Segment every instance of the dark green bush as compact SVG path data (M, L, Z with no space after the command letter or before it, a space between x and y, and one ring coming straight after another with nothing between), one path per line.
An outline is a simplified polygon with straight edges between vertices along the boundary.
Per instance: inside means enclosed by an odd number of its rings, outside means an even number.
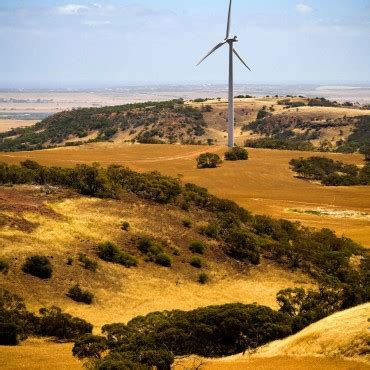
M337 161L323 157L311 157L307 159L299 158L301 159L293 159L290 163L294 171L302 178L314 180L320 180L324 185L331 186L342 186L365 185L370 185L370 165L366 164L361 170L355 165L350 165Z
M92 325L83 320L62 312L60 308L54 307L48 309L44 308L40 309L41 316L37 316L32 313L27 311L26 307L22 298L5 290L0 289L0 329L0 343L12 345L16 344L25 339L30 335L35 336L40 336L55 337L59 339L63 339L72 340L92 331Z
M232 161L244 160L248 160L248 153L246 149L239 147L235 147L230 149L225 153L225 160Z
M137 261L135 257L126 252L122 251L113 243L109 242L98 244L97 249L97 253L99 257L105 261L110 262L117 263L129 268L137 265Z
M281 338L291 334L292 318L287 314L275 311L267 307L255 305L231 304L220 306L212 306L187 312L177 310L151 313L146 316L136 317L126 325L120 324L105 325L102 330L108 339L109 355L116 354L132 360L138 361L137 355L142 354L142 358L146 358L145 353L157 352L162 359L162 351L170 351L173 356L186 356L192 354L209 357L215 357L226 356L242 352L249 348L255 348L273 340ZM158 358L151 353L151 358ZM146 364L153 365L153 363L145 362Z
M162 266L167 267L171 267L172 263L172 261L170 257L165 253L163 252L159 252L155 257L155 263Z
M203 243L199 241L192 241L189 246L189 250L194 253L200 254L204 254L205 247Z
M238 260L250 262L256 265L260 263L260 259L259 248L255 237L249 232L239 229L234 229L228 234L226 238L227 248L227 253L232 257Z
M196 158L197 166L197 168L201 169L208 168L215 168L221 164L222 162L221 158L218 155L214 153L205 153Z
M182 225L187 228L191 228L192 227L192 223L189 219L185 219L182 221Z
M130 227L130 226L129 222L125 221L121 223L121 229L125 231L128 231Z
M199 274L198 278L198 282L203 285L207 283L209 280L209 278L207 274L203 272Z
M145 254L148 261L151 261L157 264L165 267L169 267L172 265L172 261L170 257L166 254L163 248L159 243L148 237L140 237L137 242L137 246L140 251Z
M48 258L44 256L41 256L37 255L35 256L27 257L27 258L25 262L22 267L22 269L24 272L40 278L43 279L47 279L51 278L52 274L52 266Z
M40 313L41 315L40 320L39 335L45 336L56 337L60 339L76 339L85 334L91 334L93 326L89 323L82 319L74 317L66 313L63 313L61 309L54 306L49 309L45 308L40 309Z
M90 334L87 334L77 339L72 350L73 356L74 356L82 360L86 358L90 358L99 359L102 357L102 353L107 350L107 341L105 337L98 336Z
M75 285L69 289L67 296L74 300L74 301L82 303L91 304L93 300L94 296L95 295L87 290L82 290L78 284L77 284Z
M202 264L202 259L198 257L193 257L190 262L190 265L196 268L201 268L203 263Z
M11 322L9 323L4 323L0 322L0 345L17 345L19 342L19 328L16 324Z
M9 269L9 263L6 261L2 259L0 261L0 273L7 273Z
M96 271L98 267L98 263L95 261L89 258L85 255L81 253L80 255L79 253L79 260L82 264L84 268L93 272L97 272Z

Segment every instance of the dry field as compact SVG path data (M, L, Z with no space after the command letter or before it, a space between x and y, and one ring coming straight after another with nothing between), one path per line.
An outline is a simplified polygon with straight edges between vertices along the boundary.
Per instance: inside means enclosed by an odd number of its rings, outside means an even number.
M0 133L8 131L14 128L22 127L31 126L37 123L39 121L35 120L22 120L4 119L0 119Z
M245 162L224 162L221 167L213 170L197 170L195 164L195 157L203 152L210 151L222 154L226 149L222 147L209 147L170 145L124 145L108 144L94 144L73 148L64 148L42 151L10 153L0 153L0 161L15 163L28 158L33 159L45 165L73 166L78 163L89 163L98 162L105 166L114 163L123 165L139 171L147 171L156 170L172 176L181 175L184 182L192 182L205 187L218 196L231 199L253 212L301 222L306 225L319 228L327 227L336 231L338 235L344 235L352 238L365 246L370 246L370 187L327 187L295 178L288 164L292 158L307 157L314 155L322 155L348 163L363 164L362 155L344 154L329 154L258 149L250 149L250 160ZM323 209L331 211L318 214Z

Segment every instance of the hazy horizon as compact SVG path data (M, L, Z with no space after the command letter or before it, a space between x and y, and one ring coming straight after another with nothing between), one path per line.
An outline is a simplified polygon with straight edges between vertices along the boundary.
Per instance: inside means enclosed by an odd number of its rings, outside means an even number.
M0 5L0 44L4 57L0 61L0 88L42 88L95 87L179 84L214 84L225 83L227 79L227 50L219 50L201 66L195 67L200 58L225 36L227 0L190 0L184 3L167 0L111 0L107 1L91 0L3 0ZM271 0L235 0L233 4L232 34L239 35L239 42L235 47L252 68L252 73L236 62L235 82L255 84L365 84L370 82L370 49L368 38L370 31L370 0L328 0L324 3L317 0L282 0L278 2Z

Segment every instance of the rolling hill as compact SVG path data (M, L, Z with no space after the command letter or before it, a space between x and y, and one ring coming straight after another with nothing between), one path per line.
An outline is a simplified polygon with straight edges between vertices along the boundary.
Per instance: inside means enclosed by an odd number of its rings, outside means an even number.
M222 100L212 100L198 99L186 102L180 99L166 102L151 102L99 108L81 108L55 114L30 127L13 129L7 132L0 133L0 150L7 151L33 150L63 146L71 146L98 141L110 141L121 143L159 144L163 143L198 144L224 144L226 140L227 114L227 103ZM235 105L236 141L241 146L246 140L248 146L284 149L337 151L344 152L354 152L360 149L365 150L370 142L368 127L369 123L370 111L365 107L334 103L323 99L265 97L267 98L238 98Z

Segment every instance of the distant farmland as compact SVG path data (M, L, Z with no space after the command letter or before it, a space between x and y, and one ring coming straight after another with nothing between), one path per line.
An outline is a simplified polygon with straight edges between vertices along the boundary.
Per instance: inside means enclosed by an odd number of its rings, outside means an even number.
M308 226L320 228L326 227L335 230L338 235L344 235L353 239L366 246L370 247L370 187L326 187L295 178L288 164L292 158L307 157L318 153L254 149L250 149L250 160L246 162L224 162L220 168L213 170L197 170L195 166L195 157L203 152L210 151L221 154L225 151L224 147L185 146L175 145L122 145L105 143L103 144L93 144L80 147L64 148L42 151L10 153L0 153L0 161L15 163L28 158L33 159L45 165L73 166L78 163L89 163L98 162L105 166L113 163L123 165L139 171L149 171L156 170L172 176L181 176L183 182L192 182L207 188L216 195L234 200L252 212L260 214L266 214L276 217L299 221ZM355 154L321 154L331 158L359 165L363 164L363 156Z

